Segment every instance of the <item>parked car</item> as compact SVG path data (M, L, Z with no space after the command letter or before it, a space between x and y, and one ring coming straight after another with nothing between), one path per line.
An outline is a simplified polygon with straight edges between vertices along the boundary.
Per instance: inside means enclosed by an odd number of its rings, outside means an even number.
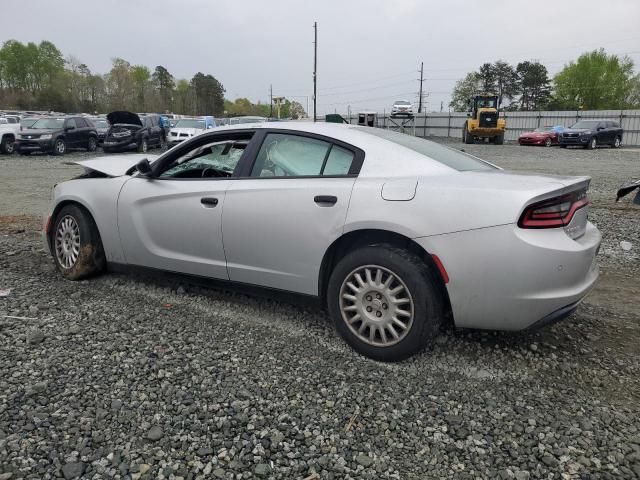
M20 131L20 127L19 123L10 122L10 118L2 117L0 119L0 153L9 154L14 153L15 145L15 141Z
M559 136L557 127L549 126L544 126L536 129L530 132L526 132L520 135L517 142L521 145L542 145L550 148L553 145L557 145L559 141Z
M139 115L135 113L127 111L115 111L108 114L107 117L110 127L105 136L103 147L104 152L108 153L113 152L120 152L130 150L136 150L139 152L147 152L148 148L158 147L162 147L163 141L162 132L159 115Z
M404 100L399 100L394 102L391 111L391 115L413 115L413 106L411 102Z
M210 279L294 293L327 307L339 332L357 351L379 360L400 360L433 341L446 317L460 327L519 330L541 326L569 315L593 287L599 274L596 258L602 235L587 219L589 177L565 177L510 173L466 153L419 138L381 129L325 123L281 122L238 126L204 132L156 157L124 156L78 161L86 170L85 176L55 185L45 239L60 274L74 281L103 271L108 264L180 273L199 280Z
M610 145L614 148L618 148L622 145L623 131L618 122L607 120L581 120L577 122L563 132L559 139L560 147L565 148L571 145L578 145L588 149L594 149L600 145Z
M109 129L109 124L106 118L100 117L93 117L89 119L96 129L97 132L98 144L101 145L103 144L107 133Z
M169 146L173 146L207 129L216 128L216 122L212 116L205 116L198 118L182 118L177 120L171 128L168 139Z
M233 125L253 123L260 123L267 122L269 118L257 116L241 116L239 117L232 117L228 119L228 124Z
M15 150L22 155L26 155L36 152L52 153L54 155L64 155L68 149L84 148L88 151L95 151L97 144L97 131L90 122L79 116L57 118L51 117L38 119L29 129L21 131L16 140Z

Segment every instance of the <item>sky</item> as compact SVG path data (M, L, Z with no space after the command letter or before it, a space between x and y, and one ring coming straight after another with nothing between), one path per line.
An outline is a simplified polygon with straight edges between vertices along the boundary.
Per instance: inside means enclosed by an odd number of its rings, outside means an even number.
M418 103L420 62L424 62L426 110L431 111L447 110L455 81L484 63L502 59L513 64L530 59L542 61L553 75L582 52L602 47L609 53L626 54L640 66L640 0L578 0L552 1L492 0L488 1L464 0L170 0L2 0L3 14L0 43L12 38L23 42L50 40L67 56L76 56L95 73L107 73L114 57L150 67L163 64L176 78L190 78L198 71L215 76L225 86L227 98L245 97L268 104L271 84L274 96L287 96L312 110L313 80L313 23L318 22L318 114L365 110L389 110L394 100L403 99Z

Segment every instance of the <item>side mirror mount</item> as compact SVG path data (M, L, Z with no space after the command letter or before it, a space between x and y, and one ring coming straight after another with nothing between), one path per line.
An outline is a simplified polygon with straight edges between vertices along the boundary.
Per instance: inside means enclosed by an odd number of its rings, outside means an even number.
M150 164L147 158L142 158L136 165L136 170L141 174L139 175L148 178L152 178L152 176L153 172Z
M75 127L73 126L68 126L63 130L68 131L70 131L75 129Z
M471 113L469 112L467 112L467 117L471 117Z
M597 129L597 131L601 131L604 130L604 127L599 126Z

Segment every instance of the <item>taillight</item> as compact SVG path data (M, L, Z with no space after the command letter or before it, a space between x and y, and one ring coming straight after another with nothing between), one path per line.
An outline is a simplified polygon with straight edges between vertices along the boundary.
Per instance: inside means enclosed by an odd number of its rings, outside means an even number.
M521 228L552 228L565 226L569 224L577 210L588 205L588 200L586 196L586 191L582 190L532 204L527 207L521 216L518 225Z

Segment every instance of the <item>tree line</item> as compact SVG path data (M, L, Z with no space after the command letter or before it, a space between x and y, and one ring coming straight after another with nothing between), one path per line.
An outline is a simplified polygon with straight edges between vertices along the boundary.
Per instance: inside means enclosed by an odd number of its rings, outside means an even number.
M596 110L600 109L611 110L640 108L640 74L634 74L634 63L630 58L607 54L603 49L581 54L578 59L567 64L558 74L551 78L546 67L538 61L525 61L518 63L515 67L502 60L483 64L478 70L469 73L455 84L450 105L453 110L464 111L468 110L469 99L475 95L485 93L497 95L500 107L507 110Z
M113 58L111 70L105 74L93 73L85 63L73 56L63 57L62 53L52 42L43 41L39 44L8 40L0 47L0 107L7 109L46 111L103 113L116 110L222 116L247 115L267 116L269 105L251 103L248 99L237 99L233 102L224 99L225 87L213 75L198 72L190 79L176 79L165 66L158 65L153 70L143 65L133 65L121 58ZM281 116L292 118L305 114L300 104L286 100L281 107Z

